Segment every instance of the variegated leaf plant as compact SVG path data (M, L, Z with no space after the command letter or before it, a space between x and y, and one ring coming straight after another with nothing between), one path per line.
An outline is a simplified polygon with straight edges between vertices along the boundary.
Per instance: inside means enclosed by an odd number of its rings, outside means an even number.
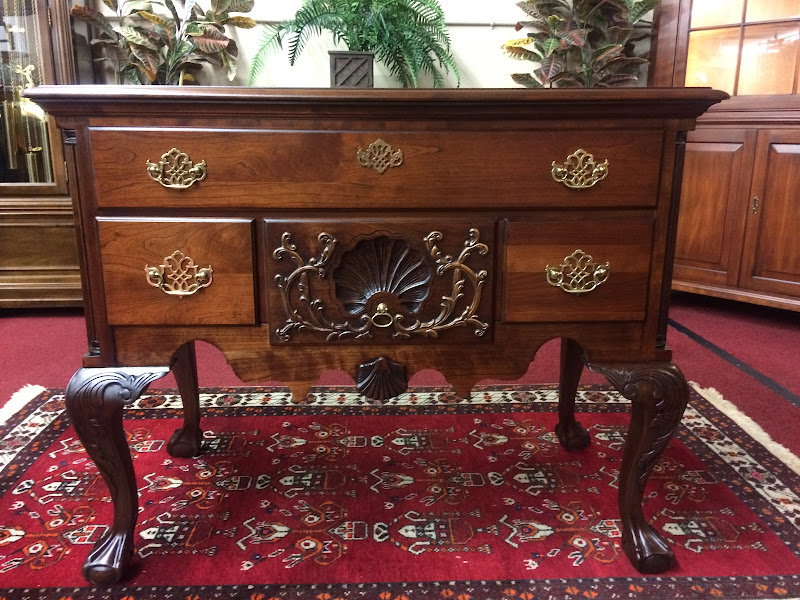
M115 12L117 19L113 22L99 11L89 7L73 6L70 13L74 18L89 23L93 28L92 45L100 50L101 57L96 60L109 64L116 83L166 84L171 85L195 82L195 74L206 64L225 69L231 81L235 75L238 49L234 41L225 34L226 25L243 28L255 28L256 22L248 17L231 13L247 13L254 7L254 0L211 0L210 9L204 12L194 0L102 0L105 5Z
M516 4L529 16L527 20L517 23L516 30L528 30L527 37L510 40L503 47L505 53L515 59L531 61L539 65L531 73L512 74L514 81L527 87L611 87L637 84L642 66L649 63L648 52L637 54L636 43L652 37L652 22L643 19L658 4L659 0L524 0Z

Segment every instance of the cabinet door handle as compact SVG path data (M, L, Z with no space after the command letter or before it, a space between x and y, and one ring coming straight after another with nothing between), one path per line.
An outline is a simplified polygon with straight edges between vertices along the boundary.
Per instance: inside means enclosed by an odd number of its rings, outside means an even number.
M751 210L752 214L756 214L758 211L759 202L759 198L757 196L752 198L752 206Z

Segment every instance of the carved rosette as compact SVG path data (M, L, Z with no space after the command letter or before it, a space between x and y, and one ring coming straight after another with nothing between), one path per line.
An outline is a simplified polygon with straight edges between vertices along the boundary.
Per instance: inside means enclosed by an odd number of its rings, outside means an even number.
M328 341L350 337L357 339L371 339L376 329L389 329L395 339L405 339L413 336L438 337L441 332L458 327L472 327L475 336L483 336L489 325L478 317L483 287L488 274L485 270L474 271L467 263L473 253L488 254L488 247L480 241L479 230L472 228L469 233L457 258L443 253L438 246L444 236L436 230L424 237L425 251L420 250L405 240L382 236L360 242L344 253L334 274L335 293L344 310L353 317L338 321L328 318L325 304L314 292L313 280L325 279L331 257L336 249L337 239L326 233L320 233L318 239L322 247L318 256L305 260L297 251L289 232L282 234L282 244L272 254L277 260L288 259L294 263L294 270L287 275L276 275L276 280L287 321L275 332L281 341L290 341L295 331L307 330L325 335ZM451 291L440 298L438 314L426 320L415 316L430 296L434 274L441 278L451 275L452 279ZM396 306L403 310L390 310L389 305Z

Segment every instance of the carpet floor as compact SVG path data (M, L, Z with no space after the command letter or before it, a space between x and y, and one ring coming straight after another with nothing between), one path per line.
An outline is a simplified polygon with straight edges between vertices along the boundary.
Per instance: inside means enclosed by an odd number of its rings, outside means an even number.
M479 387L468 401L457 398L445 388L418 388L382 405L366 401L346 388L322 387L302 403L293 401L285 388L210 389L203 394L205 441L201 457L175 460L164 453L165 442L178 424L180 399L168 390L152 390L124 412L140 489L140 507L134 564L129 579L114 588L92 588L80 578L80 567L94 541L104 532L111 513L106 487L66 421L61 391L45 390L0 430L0 523L0 597L9 600L205 600L228 598L255 600L307 598L317 600L449 598L464 600L575 598L790 598L800 596L800 466L792 455L777 456L758 441L759 433L736 424L719 395L694 391L682 423L653 472L645 494L645 511L653 525L673 545L679 565L661 576L640 576L620 551L616 488L629 407L626 400L603 386L584 387L578 401L579 418L593 436L588 450L566 453L554 439L556 392L552 386L508 386Z

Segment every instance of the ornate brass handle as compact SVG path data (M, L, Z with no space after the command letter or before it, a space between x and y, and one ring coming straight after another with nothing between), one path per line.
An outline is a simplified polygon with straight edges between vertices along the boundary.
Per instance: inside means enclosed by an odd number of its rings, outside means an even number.
M385 328L391 326L394 321L394 317L390 314L388 305L384 303L379 303L376 308L375 312L370 319L375 326L381 328Z
M205 179L207 172L207 167L204 160L194 165L187 154L173 147L170 151L161 156L161 160L157 163L152 162L148 159L146 166L147 172L150 178L167 188L176 189L186 189L196 182Z
M211 285L213 270L210 265L202 268L195 264L193 259L176 250L173 254L165 258L163 264L157 267L145 266L147 282L152 286L161 289L165 294L183 297L195 294L200 289Z
M357 154L358 163L363 167L375 169L378 173L383 174L389 167L398 167L403 164L404 156L402 150L394 150L391 145L380 139L379 139L368 146L366 150L359 147Z
M608 159L598 165L593 155L582 149L578 149L572 154L568 156L564 164L557 164L554 160L552 163L551 174L554 180L574 189L588 189L608 176Z
M571 255L566 257L560 266L552 267L548 264L545 268L547 283L568 293L579 294L590 292L608 280L611 268L608 262L601 265L595 264L593 257L577 248Z

